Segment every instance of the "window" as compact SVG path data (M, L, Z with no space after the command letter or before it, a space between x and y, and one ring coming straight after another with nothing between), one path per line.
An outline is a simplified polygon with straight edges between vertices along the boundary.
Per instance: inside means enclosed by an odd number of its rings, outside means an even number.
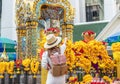
M97 21L105 19L104 18L104 0L85 0L86 10L86 21L88 22L93 21Z
M99 6L97 5L93 5L91 6L86 6L86 20L87 22L92 21L98 21L99 19Z

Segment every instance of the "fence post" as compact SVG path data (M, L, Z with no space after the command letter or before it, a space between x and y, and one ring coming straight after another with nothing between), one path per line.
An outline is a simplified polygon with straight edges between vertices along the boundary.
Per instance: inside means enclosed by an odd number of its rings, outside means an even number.
M4 78L1 78L1 84L5 84L5 80L4 82L5 78L5 75L3 73Z
M33 83L31 84L36 84L36 79L37 78L33 77Z
M13 84L13 79L10 73L9 75L9 84Z
M20 84L20 74L15 75L17 76L17 84Z
M28 84L28 71L25 71L24 77L25 81L25 84Z

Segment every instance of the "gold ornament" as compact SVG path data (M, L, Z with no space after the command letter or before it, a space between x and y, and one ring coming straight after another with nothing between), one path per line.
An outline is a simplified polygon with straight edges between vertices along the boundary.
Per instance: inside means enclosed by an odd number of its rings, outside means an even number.
M14 72L14 61L11 61L6 63L6 67L7 73L11 75L10 78L13 78L13 76L12 76Z
M5 73L6 62L0 62L0 78L4 78L3 74Z
M31 70L30 69L30 65L29 67L31 60L28 58L24 59L22 62L23 67L24 65L24 70L27 71Z
M30 68L31 66L31 70L34 75L33 77L36 78L36 75L38 71L39 67L39 61L36 60L38 59L34 59L31 61Z

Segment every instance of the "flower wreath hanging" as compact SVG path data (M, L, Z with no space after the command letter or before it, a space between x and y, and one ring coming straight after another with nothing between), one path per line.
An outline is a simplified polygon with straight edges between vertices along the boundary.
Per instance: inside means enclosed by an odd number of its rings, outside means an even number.
M58 36L60 32L60 30L61 29L52 27L47 29L46 28L45 33L46 35L51 34L56 34L54 35Z

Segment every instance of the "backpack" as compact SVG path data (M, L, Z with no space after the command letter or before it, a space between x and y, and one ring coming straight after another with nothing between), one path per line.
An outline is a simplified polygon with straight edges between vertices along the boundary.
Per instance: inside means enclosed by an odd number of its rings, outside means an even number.
M59 54L54 54L50 55L50 58L53 66L51 68L51 72L53 76L61 76L67 74L68 70L68 67L66 63L66 56L61 54L60 52L60 48L59 50Z

